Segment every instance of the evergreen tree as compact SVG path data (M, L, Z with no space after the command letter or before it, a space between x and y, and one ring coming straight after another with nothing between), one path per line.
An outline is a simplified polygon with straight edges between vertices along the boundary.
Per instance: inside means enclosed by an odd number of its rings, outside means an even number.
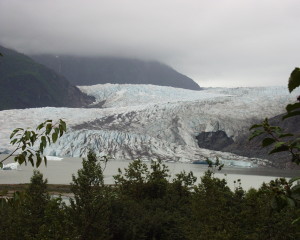
M83 159L82 165L83 165L82 169L78 170L77 177L73 175L73 181L71 184L71 190L74 194L74 199L71 199L71 205L69 211L71 223L71 231L76 239L88 240L99 239L110 239L109 230L109 216L110 210L109 199L110 199L108 187L104 185L102 168L96 157L95 153L90 151L88 154L87 159Z

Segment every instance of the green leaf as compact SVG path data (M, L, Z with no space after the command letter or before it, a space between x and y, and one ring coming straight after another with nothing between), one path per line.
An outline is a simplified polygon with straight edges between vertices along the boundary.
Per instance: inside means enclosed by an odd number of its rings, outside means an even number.
M277 126L270 126L270 129L277 134L280 134L278 135L282 134L283 131L281 127Z
M41 123L41 125L40 123L36 129L37 130L39 130L43 128L44 127L44 123Z
M54 144L56 142L58 138L58 135L55 131L52 135L52 140Z
M16 133L25 129L20 128L16 128L16 130L15 128L10 136L10 139L13 138Z
M290 112L283 116L282 118L284 121L284 119L299 115L300 115L300 111L292 111L294 112Z
M44 157L44 163L46 167L47 165L47 159L45 155Z
M16 129L11 133L10 138L10 139L14 137L14 135L19 131Z
M15 161L19 163L20 165L24 163L26 160L24 155L20 154L19 154L15 157Z
M270 150L269 155L275 153L284 151L288 151L289 149L290 148L286 145L283 145L279 146L276 147L275 145L275 147L271 152Z
M43 146L43 148L45 148L47 144L47 141L45 136L42 136L41 138L41 142Z
M250 135L249 140L250 141L254 138L263 134L264 133L266 132L262 130L256 130Z
M251 129L262 127L262 124L256 124L252 125L249 129L249 130L253 130Z
M59 128L55 128L54 130L57 135L59 135L60 132Z
M272 138L265 138L264 140L263 138L262 145L264 147L268 146L276 142L276 140Z
M0 167L2 170L3 166L3 163L1 161L0 163Z
M296 88L300 86L300 70L299 68L295 68L291 74L289 79L288 86L289 91L291 92Z
M30 139L30 141L32 145L33 146L36 140L36 136L34 135L32 135Z
M277 142L274 147L277 148L284 146L286 143L284 142Z
M287 134L281 134L277 137L282 138L287 137L294 136L294 135L290 133L285 133Z
M31 153L28 157L28 161L32 163L30 164L33 164L33 154Z
M30 158L29 156L28 160L31 164L34 168L34 161L32 157Z
M300 108L300 103L299 102L292 104L288 104L286 107L287 112L290 112L296 109Z
M66 128L66 123L62 120L60 118L60 124L62 127L64 131L65 133L67 129Z
M36 164L37 169L40 165L42 161L42 159L40 155L38 154L35 156L37 157Z
M17 141L18 139L15 139L10 142L13 146Z
M52 124L47 124L46 127L46 135L47 135L51 132L52 128Z
M63 127L64 126L60 125L59 126L60 137L63 135L64 131Z
M30 140L31 132L29 131L25 131L25 138L26 140Z

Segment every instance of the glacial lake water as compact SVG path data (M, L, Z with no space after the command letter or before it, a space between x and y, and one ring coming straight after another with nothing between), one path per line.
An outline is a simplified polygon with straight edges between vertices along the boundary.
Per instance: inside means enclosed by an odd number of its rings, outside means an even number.
M292 178L290 177L300 176L300 170L282 170L270 168L248 168L224 167L221 172L217 172L216 176L226 179L230 188L235 188L234 180L241 179L241 184L244 189L248 189L252 187L257 188L264 182L268 182L279 177L283 177ZM72 174L76 174L81 167L82 158L70 158L66 157L59 161L49 160L47 164L47 167L43 164L38 168L48 180L48 184L69 184L72 180ZM0 184L8 184L29 183L34 169L29 163L27 166L23 165L18 167L18 170L0 170ZM187 172L192 171L199 181L200 178L208 168L207 165L183 163L164 163L169 167L171 178L175 176L175 174L179 173L184 170ZM106 184L113 184L114 182L113 176L117 174L118 168L123 169L127 167L130 161L124 161L112 160L107 163L104 173L104 179ZM4 163L13 162L13 160L11 159ZM149 161L144 163L150 165ZM3 158L0 154L0 159Z

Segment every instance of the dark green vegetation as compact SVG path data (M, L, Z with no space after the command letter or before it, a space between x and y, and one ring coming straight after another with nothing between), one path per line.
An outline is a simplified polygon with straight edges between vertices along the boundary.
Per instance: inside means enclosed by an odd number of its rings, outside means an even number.
M192 173L181 173L174 179L170 181L168 169L161 162L153 162L150 168L139 160L132 162L129 167L115 176L116 186L104 186L102 168L94 153L89 153L88 158L83 161L83 166L73 178L71 185L71 191L75 194L70 204L66 205L60 198L52 199L47 192L47 184L40 173L34 172L31 183L25 192L16 193L13 198L6 200L2 199L0 211L0 239L114 239L118 240L125 239L131 240L136 239L194 239L231 239L251 239L255 240L276 239L299 239L300 227L298 223L291 224L300 214L299 205L292 207L284 204L280 209L274 209L270 200L277 194L273 192L274 187L284 187L284 180L275 181L269 184L265 184L258 190L252 189L246 192L239 185L239 180L235 190L230 190L225 181L214 177L214 168L210 169L202 176L200 185L195 185L195 178Z
M62 76L42 65L37 63L28 57L15 51L0 46L0 51L3 55L0 59L0 110L21 108L40 107L50 106L57 107L79 107L84 106L92 102L93 98L89 97L82 93L79 89L72 85Z
M36 55L31 57L38 62L50 68L66 77L73 85L91 85L108 83L131 84L150 84L162 86L170 86L180 88L196 90L200 90L200 87L190 78L176 71L167 65L153 61L145 61L134 59L121 58L103 57L90 57L68 56Z

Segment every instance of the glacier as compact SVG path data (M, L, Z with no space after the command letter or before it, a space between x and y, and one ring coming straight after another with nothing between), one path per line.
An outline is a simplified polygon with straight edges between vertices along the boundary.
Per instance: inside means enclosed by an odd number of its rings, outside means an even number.
M134 159L138 158L146 160L159 158L166 161L191 162L195 160L204 160L208 158L212 159L218 157L222 158L225 164L231 166L240 166L249 167L257 165L266 165L268 161L261 159L251 159L233 154L198 148L195 136L201 132L211 132L222 130L230 137L235 139L241 134L247 132L250 125L257 122L266 117L272 117L285 111L285 106L294 101L299 92L289 93L286 87L231 88L209 88L197 91L150 85L110 84L89 86L79 86L80 90L96 99L90 108L41 108L0 111L1 133L0 137L1 143L0 152L12 148L9 144L9 135L15 127L34 127L39 123L48 119L56 120L62 118L67 122L68 132L45 150L45 155L58 156L70 156L77 157L86 155L88 149L92 149L100 156L107 155L120 160ZM101 102L101 108L96 107Z
M18 170L19 165L20 167L19 163L7 163L9 164L4 164L2 168L0 168L2 170Z

